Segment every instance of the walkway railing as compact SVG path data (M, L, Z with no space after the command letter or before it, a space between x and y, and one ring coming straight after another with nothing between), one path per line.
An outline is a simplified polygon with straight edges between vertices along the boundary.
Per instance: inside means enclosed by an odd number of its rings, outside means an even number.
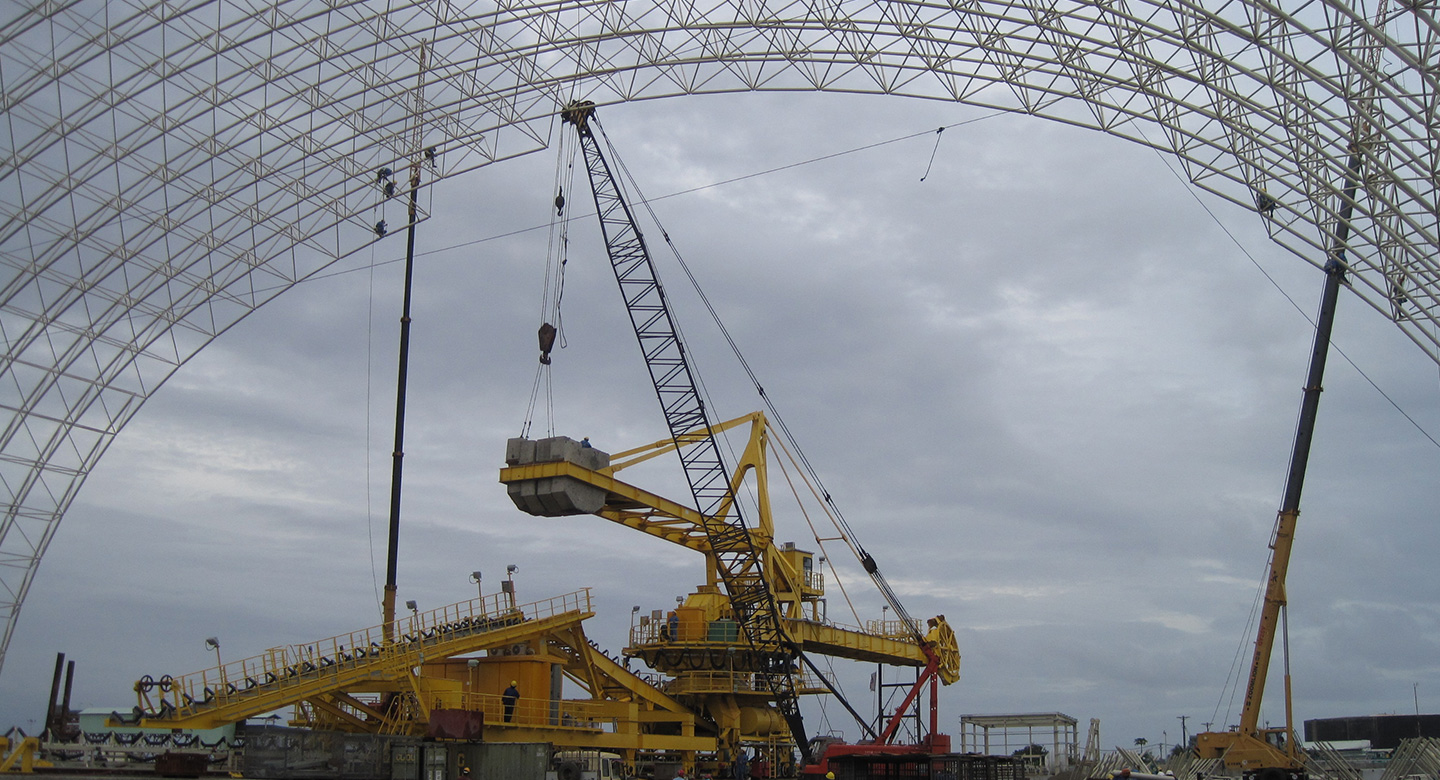
M571 728L587 730L600 730L606 725L614 726L616 717L605 714L605 708L601 703L586 701L533 699L522 696L514 705L506 719L506 708L501 695L491 694L467 693L459 700L460 707L469 712L484 712L484 722L487 728L508 726L515 727Z
M180 718L301 686L314 687L317 681L359 671L373 671L385 668L407 668L418 663L420 654L430 650L432 658L466 650L452 647L455 643L533 621L592 609L589 588L569 594L516 606L509 594L496 594L410 615L395 621L393 642L385 643L383 625L304 644L272 648L263 654L178 677L143 678L135 685L138 701L137 714L149 719Z
M769 695L770 690L763 678L752 672L728 671L704 671L700 672L686 672L658 686L668 695L733 693ZM792 675L796 690L825 690L819 679L807 673Z

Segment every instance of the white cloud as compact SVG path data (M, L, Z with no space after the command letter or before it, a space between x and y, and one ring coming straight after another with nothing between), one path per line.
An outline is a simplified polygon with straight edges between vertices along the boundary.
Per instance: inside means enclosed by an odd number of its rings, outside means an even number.
M1213 622L1199 615L1162 611L1138 618L1143 622L1154 623L1168 629L1190 634L1202 634L1208 631Z

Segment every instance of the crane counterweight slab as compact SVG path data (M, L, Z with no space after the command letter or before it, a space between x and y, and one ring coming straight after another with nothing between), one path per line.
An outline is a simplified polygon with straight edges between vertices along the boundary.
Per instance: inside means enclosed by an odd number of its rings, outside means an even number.
M605 506L607 491L601 487L585 483L567 475L559 475L507 483L507 493L518 508L532 515L554 517L596 513ZM534 440L513 437L506 442L506 465L511 467L542 463L571 463L593 472L609 467L609 454L563 436Z

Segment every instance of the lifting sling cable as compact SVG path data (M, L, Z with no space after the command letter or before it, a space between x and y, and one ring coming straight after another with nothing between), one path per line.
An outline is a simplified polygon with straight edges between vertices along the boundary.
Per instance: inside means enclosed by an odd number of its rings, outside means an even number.
M763 401L768 412L767 416L794 450L804 471L819 489L823 502L833 512L832 517L852 551L906 630L917 643L924 647L924 635L919 624L906 610L882 573L873 557L864 549L792 433L733 338L668 233L661 229L662 237L707 311ZM641 197L635 200L645 209L656 225L660 224L648 199ZM617 165L623 172L625 164L617 159Z
M779 607L764 577L761 558L734 498L726 468L708 421L706 412L646 244L590 125L597 122L590 102L567 105L562 117L576 128L610 261L698 511L711 518L727 503L732 507L732 519L702 524L743 635L763 662L757 671L772 694L805 764L811 760L794 678L798 649L784 633Z
M544 392L544 412L547 436L554 436L554 418L551 350L557 347L563 350L566 346L561 306L563 298L566 266L568 262L568 235L570 216L566 208L565 193L570 191L573 181L575 148L567 143L568 134L562 133L557 143L556 169L554 179L557 193L550 211L546 265L540 311L539 343L540 355L521 433L522 438L529 436L542 388Z

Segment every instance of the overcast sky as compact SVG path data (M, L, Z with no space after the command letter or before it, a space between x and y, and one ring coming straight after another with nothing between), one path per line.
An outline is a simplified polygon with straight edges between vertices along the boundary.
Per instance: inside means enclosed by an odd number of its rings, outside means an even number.
M663 200L654 207L855 531L914 616L945 614L960 636L963 678L941 694L942 726L958 737L961 715L1056 711L1101 722L1103 747L1177 741L1181 728L1238 721L1225 681L1248 664L1247 620L1258 591L1285 474L1313 330L1266 274L1313 317L1323 274L1269 243L1256 215L1189 190L1154 152L1102 134L1006 115L945 131L925 182L935 134ZM373 253L344 261L343 273L301 285L239 325L185 366L124 431L86 484L40 567L0 677L0 724L39 729L57 650L78 663L74 706L129 708L135 678L192 672L214 661L203 640L217 635L227 660L376 624L383 581L401 266L392 262L405 248L399 231ZM546 151L438 186L416 268L399 598L430 608L470 598L476 568L494 585L513 562L522 601L593 587L598 610L586 633L613 653L623 647L631 605L660 609L704 579L700 556L594 518L534 519L517 512L496 480L506 439L520 432L534 375L547 231L465 244L549 222L556 156ZM1435 580L1440 451L1338 354L1331 355L1289 582L1291 654L1299 719L1401 712L1440 710L1440 583ZM956 105L851 96L740 95L651 102L603 110L604 126L648 196L660 196L984 116ZM660 438L665 429L591 218L574 223L563 317L569 346L554 357L554 419L535 423L613 451ZM1341 298L1334 343L1431 435L1440 438L1437 367L1382 317L1349 294ZM736 417L761 403L670 259L660 268L719 414ZM852 560L839 571L868 619L882 604ZM806 705L811 730L857 732L837 706ZM869 713L868 666L836 664L855 705ZM794 513L780 518L779 538L815 547ZM1283 722L1277 666L1264 719ZM569 197L572 210L589 211L583 171Z

